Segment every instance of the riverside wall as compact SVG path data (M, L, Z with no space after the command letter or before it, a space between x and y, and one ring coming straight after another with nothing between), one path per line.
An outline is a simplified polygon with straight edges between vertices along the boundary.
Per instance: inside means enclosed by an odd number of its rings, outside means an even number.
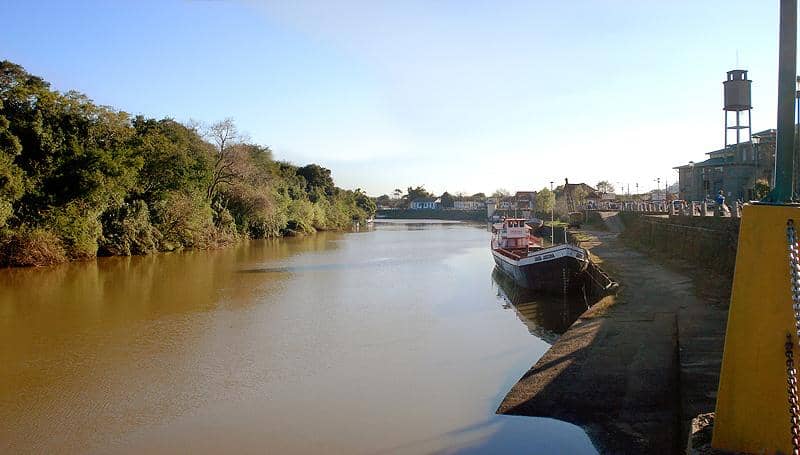
M487 210L445 210L423 209L414 210L406 209L398 209L394 210L378 210L375 217L381 219L426 219L449 220L474 221L486 221L487 217Z
M633 246L659 256L682 261L699 268L709 270L732 279L735 264L739 230L739 218L674 216L657 216L627 212L621 212L617 215L624 226L620 238Z

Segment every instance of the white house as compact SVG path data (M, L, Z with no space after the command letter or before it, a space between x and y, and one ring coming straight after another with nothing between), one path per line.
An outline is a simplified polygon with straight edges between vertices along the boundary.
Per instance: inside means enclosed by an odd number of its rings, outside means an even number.
M414 210L429 209L438 209L440 206L440 200L433 198L419 198L421 199L416 199L412 201L410 205L410 209Z
M454 200L453 208L457 210L479 210L484 208L485 204L481 201L466 198L464 199L458 199Z

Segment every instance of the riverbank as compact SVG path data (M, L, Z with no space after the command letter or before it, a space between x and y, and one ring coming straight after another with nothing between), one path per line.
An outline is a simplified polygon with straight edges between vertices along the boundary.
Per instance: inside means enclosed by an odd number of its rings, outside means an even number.
M615 213L602 213L607 230L580 231L594 258L621 285L617 296L608 296L583 314L558 341L515 385L499 407L498 413L556 418L583 426L601 451L615 453L680 453L685 447L692 419L699 414L714 410L727 314L727 300L713 298L692 277L699 274L662 263L618 238L624 227Z
M97 251L95 255L69 256L66 252L62 241L57 236L49 235L41 239L35 236L28 237L5 233L0 235L0 269L7 268L33 268L54 266L66 263L92 261L101 258L115 257L150 256L172 253L219 250L233 247L251 241L312 236L322 232L348 232L352 230L338 229L315 229L311 232L307 232L290 229L286 229L276 235L260 238L252 238L246 235L229 232L211 235L202 242L189 246L180 246L169 249L162 249L152 248L147 250L119 252Z
M89 97L74 91L64 93L51 89L50 84L10 61L0 61L0 136L2 140L0 159L0 266L42 266L106 256L142 256L157 252L214 249L244 238L261 239L290 234L347 229L356 221L364 222L375 214L376 204L364 191L337 188L330 170L313 163L299 166L277 159L270 148L247 141L230 118L210 124L182 124L169 118L157 119L135 116L111 107L95 105Z

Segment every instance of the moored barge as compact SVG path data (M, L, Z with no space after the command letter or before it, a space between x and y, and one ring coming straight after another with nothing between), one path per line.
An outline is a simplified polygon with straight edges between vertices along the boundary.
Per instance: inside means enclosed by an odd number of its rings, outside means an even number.
M544 247L542 239L531 235L531 227L527 225L525 219L507 218L501 223L495 223L492 227L493 234L491 249L497 267L521 286L531 290L551 292L568 292L573 289L581 282L580 275L586 271L589 263L588 250L569 244L563 244Z

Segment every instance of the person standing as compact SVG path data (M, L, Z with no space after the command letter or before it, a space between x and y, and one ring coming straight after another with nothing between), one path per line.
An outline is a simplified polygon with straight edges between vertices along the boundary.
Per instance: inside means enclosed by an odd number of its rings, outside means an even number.
M719 192L715 200L717 204L720 216L726 216L727 210L726 211L727 208L725 204L725 198L723 190L719 190Z

